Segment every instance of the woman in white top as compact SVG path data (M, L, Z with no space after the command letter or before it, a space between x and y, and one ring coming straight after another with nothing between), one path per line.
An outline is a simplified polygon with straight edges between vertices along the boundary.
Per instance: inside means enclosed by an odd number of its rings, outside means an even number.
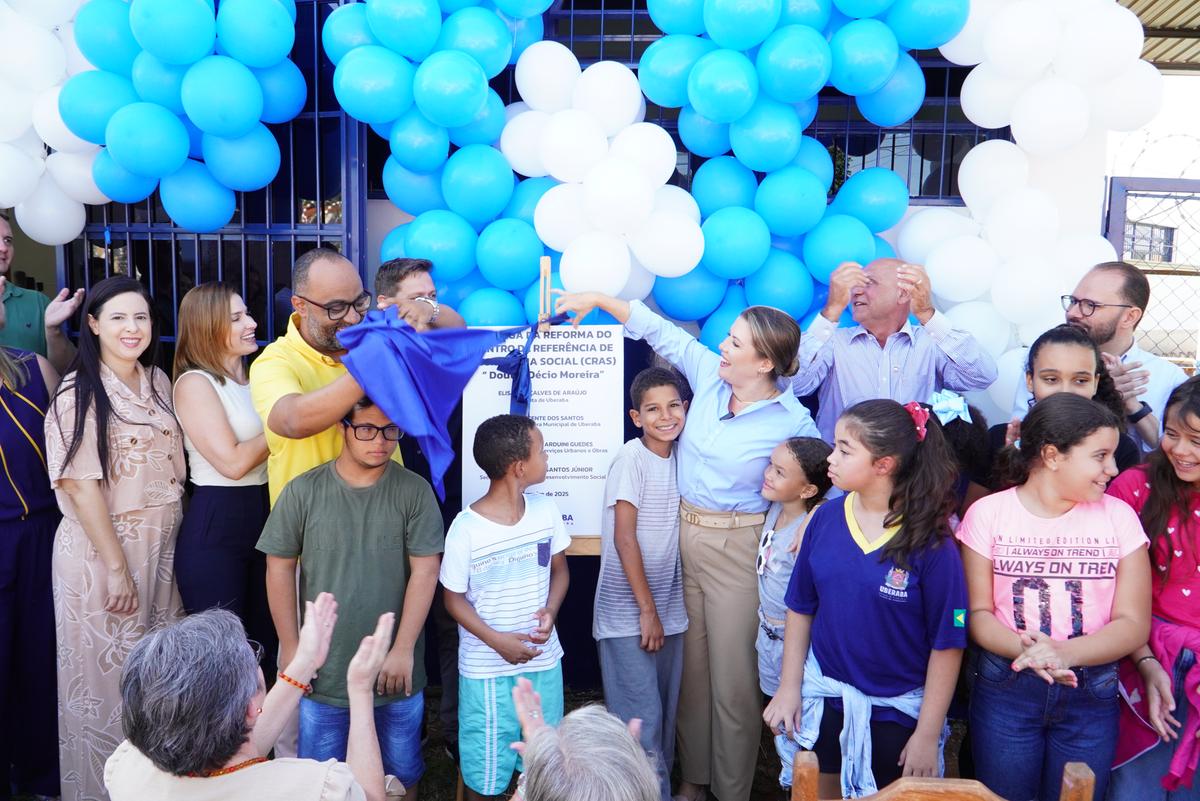
M269 512L266 469L267 447L261 421L251 402L245 358L257 350L256 324L238 293L227 284L214 282L197 285L184 296L179 309L177 346L174 361L174 399L176 414L183 430L192 493L176 544L175 565L177 582L185 610L190 614L218 606L239 615L250 637L266 645L268 675L272 675L277 640L269 611L265 589L265 556L254 549Z

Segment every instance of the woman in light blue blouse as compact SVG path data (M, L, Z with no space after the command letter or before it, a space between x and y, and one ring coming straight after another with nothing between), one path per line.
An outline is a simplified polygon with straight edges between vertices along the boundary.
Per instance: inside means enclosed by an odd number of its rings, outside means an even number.
M684 665L678 716L678 748L682 779L678 792L687 800L702 798L705 784L719 801L748 801L759 744L761 700L758 687L755 647L758 597L755 564L759 536L767 504L760 494L763 473L774 446L793 436L819 436L811 416L787 388L784 379L796 374L800 332L797 322L780 310L759 306L747 308L732 325L718 355L638 301L628 302L596 293L565 294L558 299L557 312L575 312L578 318L598 307L624 324L627 337L642 339L686 375L694 394L678 449L678 483L681 500L680 544L688 625L684 643Z

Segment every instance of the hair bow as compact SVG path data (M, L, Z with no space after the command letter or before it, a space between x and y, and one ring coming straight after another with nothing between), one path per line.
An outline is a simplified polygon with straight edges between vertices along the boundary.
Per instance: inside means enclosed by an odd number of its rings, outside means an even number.
M905 410L909 413L914 423L918 442L923 442L926 436L926 425L929 419L930 415L929 411L919 402L913 401L904 405Z
M930 402L933 412L944 427L956 419L960 419L969 424L972 420L966 399L957 393L946 390L940 390L933 393Z

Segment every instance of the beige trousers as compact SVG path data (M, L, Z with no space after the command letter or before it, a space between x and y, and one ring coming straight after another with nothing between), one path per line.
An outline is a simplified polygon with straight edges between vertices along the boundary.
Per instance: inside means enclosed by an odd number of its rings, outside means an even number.
M736 528L712 528L693 524L681 517L680 540L685 606L690 622L684 638L684 661L677 720L678 750L683 781L709 786L711 794L721 801L749 801L760 740L762 708L755 647L759 603L755 567L761 524Z

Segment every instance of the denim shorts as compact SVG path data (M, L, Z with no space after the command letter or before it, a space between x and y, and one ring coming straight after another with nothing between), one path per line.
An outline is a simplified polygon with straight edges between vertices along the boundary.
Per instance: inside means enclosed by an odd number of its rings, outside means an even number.
M419 781L425 770L421 747L424 700L423 691L411 696L374 708L375 725L385 774L396 776L406 788ZM350 709L301 698L298 756L319 761L333 759L345 762L350 722Z

